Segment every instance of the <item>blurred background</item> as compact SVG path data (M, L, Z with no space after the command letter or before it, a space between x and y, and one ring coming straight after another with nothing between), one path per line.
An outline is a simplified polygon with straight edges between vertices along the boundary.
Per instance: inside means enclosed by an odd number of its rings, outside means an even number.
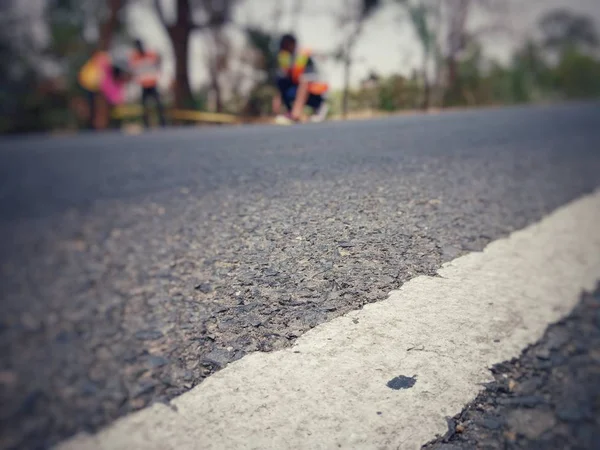
M86 127L90 110L78 82L79 72L95 51L108 51L114 59L126 59L137 38L160 55L162 63L158 88L168 111L193 111L218 113L211 116L172 116L170 123L220 122L219 117L229 117L224 122L265 120L272 114L273 82L279 37L288 31L297 35L300 46L311 47L320 70L330 83L330 118L359 117L398 112L567 100L600 97L600 57L597 25L600 21L600 8L598 0L339 0L91 0L4 0L0 1L0 133L43 131L70 132ZM115 126L108 116L116 111L100 105L95 112L96 128L140 124L140 89L131 82L121 107L121 120Z

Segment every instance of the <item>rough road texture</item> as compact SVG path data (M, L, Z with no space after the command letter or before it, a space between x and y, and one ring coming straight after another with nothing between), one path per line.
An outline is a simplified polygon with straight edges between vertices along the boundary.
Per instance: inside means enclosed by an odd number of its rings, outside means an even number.
M1 447L40 448L83 430L94 431L119 416L186 391L229 362L249 352L279 349L313 326L380 298L417 274L432 274L441 264L541 218L544 214L600 185L600 119L596 104L481 112L284 128L264 127L168 131L137 136L104 135L57 139L30 138L3 142L0 158L1 305L0 316Z
M459 414L448 420L449 430L446 435L423 447L424 450L513 449L566 450L572 449L593 450L600 448L600 284L595 292L584 294L579 304L568 317L549 327L543 338L539 342L525 350L519 358L496 365L491 369L495 379L480 395Z

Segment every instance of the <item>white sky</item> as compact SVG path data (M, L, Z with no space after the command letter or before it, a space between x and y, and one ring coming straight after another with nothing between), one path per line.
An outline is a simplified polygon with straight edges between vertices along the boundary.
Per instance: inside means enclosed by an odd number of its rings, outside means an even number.
M372 70L383 75L398 73L408 74L420 62L420 51L409 24L398 22L399 10L391 5L383 8L369 20L355 53L359 60L353 68L351 83L355 84ZM510 0L509 22L514 32L503 38L497 36L486 43L486 54L504 61L520 39L534 31L538 20L545 11L560 6L591 16L600 29L600 0ZM317 51L331 51L339 42L340 34L333 18L334 12L343 10L344 0L300 0L305 14L300 15L297 26L293 26L290 13L284 15L278 28L282 33L293 28L302 46L308 46ZM173 72L172 50L168 38L150 7L151 1L130 8L128 16L133 36L142 38L149 47L153 47L163 55L165 63L165 85ZM273 30L273 11L277 1L289 12L293 6L294 0L245 0L236 11L236 20L242 23L259 24ZM191 84L196 88L206 80L206 71L203 63L205 50L202 35L193 37L190 53ZM324 61L320 66L334 89L342 86L342 70L339 64ZM161 0L168 13L172 13L174 0ZM473 16L473 25L486 18Z

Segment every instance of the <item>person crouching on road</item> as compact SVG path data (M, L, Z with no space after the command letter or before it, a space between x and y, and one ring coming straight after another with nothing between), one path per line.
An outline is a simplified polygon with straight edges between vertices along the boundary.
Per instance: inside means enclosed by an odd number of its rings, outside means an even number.
M274 99L273 108L275 114L280 114L281 103L285 104L288 113L287 117L293 121L302 121L305 106L309 106L313 111L312 121L321 121L325 119L328 111L328 106L326 100L326 94L328 90L328 83L321 82L310 50L304 48L297 53L297 40L293 34L285 34L279 43L277 85L279 92L278 96Z
M135 49L132 53L130 61L131 68L137 83L142 88L142 95L143 119L145 127L149 128L149 101L154 99L161 127L166 125L163 108L157 87L160 74L161 58L156 52L150 50L146 50L141 40L135 40Z

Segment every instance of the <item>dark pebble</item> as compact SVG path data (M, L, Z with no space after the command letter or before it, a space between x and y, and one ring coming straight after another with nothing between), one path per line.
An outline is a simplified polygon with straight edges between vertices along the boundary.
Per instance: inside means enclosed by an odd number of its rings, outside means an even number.
M555 367L561 366L567 362L567 357L561 354L552 354L551 359L551 364Z
M208 353L203 359L203 364L217 365L219 367L223 367L227 364L232 360L232 353L226 350L222 349L214 349Z
M502 428L504 424L503 421L493 418L486 418L479 422L479 425L486 429L495 430Z
M65 331L62 331L56 336L55 341L58 343L63 344L68 343L71 339L71 334Z
M135 333L135 338L139 340L146 341L151 341L159 339L163 337L163 333L157 330L141 330Z
M258 305L253 303L249 304L243 304L235 307L235 310L240 313L246 313L251 311L255 309Z
M503 363L499 363L492 366L490 370L494 374L498 374L507 373L511 371L511 366L509 362L505 362Z
M581 407L577 405L574 405L569 407L563 408L558 408L556 412L557 416L562 420L566 422L577 422L592 418L589 409L582 405Z
M577 424L576 431L576 435L581 445L585 448L589 448L591 449L600 447L600 436L597 429L592 424L588 423Z
M536 378L531 378L526 380L519 383L517 388L519 393L526 394L530 394L536 391L539 387L543 385L543 379L539 377L534 377Z
M139 383L134 389L132 395L133 398L136 398L146 394L152 392L156 386L156 382L152 380L144 380Z
M569 335L568 331L563 328L565 327L560 327L548 334L548 339L547 348L551 350L556 350L561 348L565 343L569 341Z
M123 355L122 358L124 362L131 363L136 361L141 352L139 350L129 349L131 350L127 350Z
M392 389L395 390L407 389L413 387L416 382L416 377L408 377L400 375L400 376L394 378L387 382L387 386Z
M497 403L501 405L508 405L528 407L534 407L538 405L545 404L546 402L544 398L540 396L527 396L511 398L501 398L497 399Z
M151 356L149 357L148 357L147 361L150 367L155 368L163 367L163 366L167 365L169 361L165 358L160 356Z
M549 350L545 349L541 349L536 352L536 357L541 360L546 360L550 359L550 354Z
M81 391L82 395L87 396L92 396L98 393L99 389L97 385L95 383L88 380L88 381L84 382L83 387L82 385Z
M27 395L21 404L19 409L19 413L24 414L32 414L32 413L36 406L42 399L44 397L43 393L39 390L34 390Z
M195 290L197 290L205 294L207 294L211 292L212 290L212 286L208 283L202 283L195 286Z
M485 383L484 385L487 390L491 392L500 393L508 393L510 392L509 388L506 383L494 381L495 382Z

